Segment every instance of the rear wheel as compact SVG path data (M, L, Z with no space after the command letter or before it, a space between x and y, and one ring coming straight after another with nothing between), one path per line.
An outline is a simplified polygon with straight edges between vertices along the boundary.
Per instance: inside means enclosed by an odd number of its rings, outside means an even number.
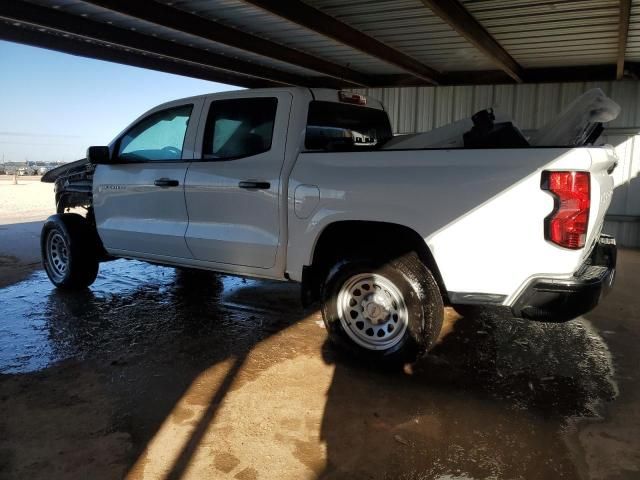
M334 343L357 355L393 363L397 361L413 361L418 355L431 347L439 335L444 315L444 307L437 284L431 273L415 254L411 253L378 266L370 260L353 258L338 262L331 270L322 289L323 304L322 308L323 318L331 339Z
M51 282L57 287L65 289L84 289L93 283L97 276L99 266L95 231L82 216L75 214L58 214L48 218L43 227L41 235L41 251L43 266Z

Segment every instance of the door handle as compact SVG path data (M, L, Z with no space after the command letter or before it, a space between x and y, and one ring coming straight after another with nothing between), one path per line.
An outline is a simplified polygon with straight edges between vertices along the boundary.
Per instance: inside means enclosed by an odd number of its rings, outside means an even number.
M270 183L265 181L257 181L249 180L247 181L240 181L238 186L240 187L238 188L249 189L269 189L270 187Z
M160 187L174 187L179 186L179 181L174 179L165 178L161 178L154 181L154 185Z

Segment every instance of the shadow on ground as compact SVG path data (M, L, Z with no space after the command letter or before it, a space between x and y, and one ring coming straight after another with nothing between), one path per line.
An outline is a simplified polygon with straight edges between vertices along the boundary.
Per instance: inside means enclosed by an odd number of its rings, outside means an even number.
M40 233L43 221L2 224L0 219L0 288L23 280L41 266L40 255Z

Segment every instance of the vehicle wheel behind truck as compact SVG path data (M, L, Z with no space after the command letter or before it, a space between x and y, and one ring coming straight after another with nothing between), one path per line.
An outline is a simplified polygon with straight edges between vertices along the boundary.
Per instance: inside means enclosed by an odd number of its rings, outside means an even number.
M80 215L67 213L54 215L48 218L43 227L41 235L41 251L43 266L51 282L57 287L67 289L83 289L92 284L96 279L99 265L96 244L95 233L86 220Z
M325 324L331 341L357 355L391 364L415 360L418 355L428 350L436 340L442 327L444 308L440 291L432 274L415 253L411 253L380 266L369 260L352 258L338 262L330 271L322 290L322 311Z

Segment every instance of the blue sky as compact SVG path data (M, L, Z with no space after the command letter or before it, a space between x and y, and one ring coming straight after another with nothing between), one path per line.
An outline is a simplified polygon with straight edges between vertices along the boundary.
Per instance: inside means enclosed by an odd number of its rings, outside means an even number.
M64 54L52 51L0 41L0 107L3 111L0 117L0 160L11 161L72 161L83 157L89 145L105 145L128 124L145 111L162 102L188 96L233 89L237 87Z

